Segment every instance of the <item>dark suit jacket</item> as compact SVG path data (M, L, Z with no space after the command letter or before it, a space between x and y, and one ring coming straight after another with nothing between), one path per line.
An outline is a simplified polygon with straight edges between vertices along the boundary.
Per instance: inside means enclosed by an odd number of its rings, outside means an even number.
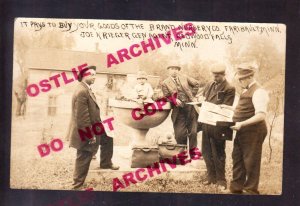
M193 78L182 75L179 75L178 77L184 91L184 92L188 98L189 101L193 101L194 96L197 92L199 88L199 82ZM163 81L162 86L162 90L165 97L172 96L173 94L178 92L177 89L176 85L172 77L169 77ZM172 113L171 118L173 122L175 122L177 117L178 111L179 110L178 107L174 107Z
M94 123L101 122L100 113L100 109L97 103L94 95L91 91L87 86L87 85L81 82L76 88L72 98L72 115L68 133L70 141L70 147L73 147L77 149L89 151L93 152L97 152L100 142L101 136L107 137L105 132L100 135L96 135L92 134L96 137L96 144L88 144L89 141L86 137L86 141L82 141L79 136L78 129L86 130L86 127L90 127L92 131L92 126Z
M203 91L203 96L207 99L204 101L207 101L216 104L223 104L227 105L232 106L233 102L234 102L235 92L235 87L231 86L227 81L226 78L217 88L215 91L213 87L214 82L211 82L207 84Z
M235 87L231 86L227 81L228 80L224 80L217 88L218 89L214 90L214 82L211 82L207 84L203 91L203 96L205 97L206 101L216 104L223 104L227 105L232 106L235 96ZM214 131L209 132L214 134L214 138L231 140L232 138L232 130L228 127L230 126L216 126L204 125L203 130L212 130Z

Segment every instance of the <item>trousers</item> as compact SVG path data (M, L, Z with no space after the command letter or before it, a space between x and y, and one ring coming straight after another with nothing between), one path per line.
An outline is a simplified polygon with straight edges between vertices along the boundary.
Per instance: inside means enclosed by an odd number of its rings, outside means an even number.
M93 152L84 150L77 150L77 155L75 163L75 168L73 178L74 183L73 184L73 188L76 189L82 186L83 185L87 175L93 155L94 155L98 152L97 151ZM105 167L113 165L111 160L113 155L113 138L106 136L102 138L101 137L100 154L100 167Z
M262 150L262 146L265 138L267 134L267 129L265 121L264 121L257 124L249 126L244 127L237 131L236 136L234 142L234 146L232 154L233 164L233 178L231 182L230 189L233 191L240 191L245 190L253 192L251 193L259 194L258 188L259 182L260 170Z
M226 140L215 137L215 131L216 127L211 125L205 124L203 124L202 127L203 132L202 139L202 150L203 156L207 169L207 176L208 181L215 183L218 183L222 185L226 185L225 170L225 166L226 154L225 152Z
M179 107L178 109L178 113L176 119L173 123L175 137L177 144L183 144L187 145L187 139L189 139L189 148L191 149L197 147L197 128L198 124L197 122L198 114L194 107L191 105L186 105L183 107Z

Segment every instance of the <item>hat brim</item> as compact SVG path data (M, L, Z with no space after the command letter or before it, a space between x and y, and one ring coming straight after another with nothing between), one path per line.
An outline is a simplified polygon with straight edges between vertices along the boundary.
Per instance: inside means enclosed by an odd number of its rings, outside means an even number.
M180 71L181 69L181 67L177 66L168 66L167 69L174 68L175 68Z
M87 67L82 70L78 72L77 76L79 77L77 79L80 83L82 80L83 76L85 73L86 72L91 69L96 71L96 66L89 66Z
M251 73L239 75L239 74L236 75L238 79L242 79L246 78L250 76L253 76L254 74L254 72Z
M210 71L214 74L223 74L221 75L225 74L225 71L216 72Z
M91 69L96 71L96 66L89 66L86 68Z

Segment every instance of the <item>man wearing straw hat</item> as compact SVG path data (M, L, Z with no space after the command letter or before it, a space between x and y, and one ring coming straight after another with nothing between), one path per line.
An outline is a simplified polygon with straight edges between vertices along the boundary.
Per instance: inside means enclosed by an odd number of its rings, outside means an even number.
M165 97L173 96L176 92L177 95L175 108L174 106L171 117L173 124L174 129L175 137L177 144L183 144L187 145L187 139L189 139L189 148L192 149L197 147L197 122L198 114L196 110L193 105L189 105L185 103L192 102L196 102L196 98L194 96L194 91L198 91L199 87L199 82L193 78L185 76L180 74L181 67L177 66L169 66L167 68L169 72L169 77L163 81L162 86L162 90Z
M234 193L255 194L259 194L258 188L259 182L262 147L263 142L267 134L267 128L265 120L266 119L267 107L269 99L267 91L262 88L254 79L255 68L250 65L244 64L239 66L236 74L243 91L234 112L233 121L237 123L230 128L237 131L234 142L234 146L232 154L233 162L233 175L230 187L230 191Z

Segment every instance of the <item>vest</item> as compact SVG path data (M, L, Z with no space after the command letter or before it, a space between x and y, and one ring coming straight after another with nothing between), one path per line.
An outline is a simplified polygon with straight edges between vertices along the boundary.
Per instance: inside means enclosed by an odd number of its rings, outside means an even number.
M240 95L240 98L237 106L235 109L233 119L234 122L240 122L248 119L255 115L255 108L253 104L252 99L254 93L259 87L255 82L255 84L251 86L248 90Z

